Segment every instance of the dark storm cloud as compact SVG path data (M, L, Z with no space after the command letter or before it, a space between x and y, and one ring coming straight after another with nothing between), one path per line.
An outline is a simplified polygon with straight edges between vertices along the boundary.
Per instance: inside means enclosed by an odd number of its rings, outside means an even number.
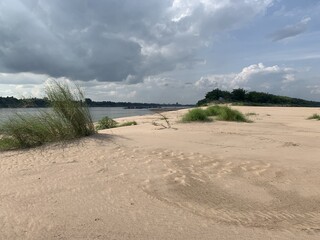
M94 79L98 81L124 81L128 83L135 83L141 81L144 77L172 70L178 67L191 67L199 61L196 53L199 48L206 45L215 32L231 29L240 22L246 21L265 9L272 2L271 0L249 1L244 0L227 2L213 1L147 0L57 0L53 1L35 0L0 0L0 72L14 73L29 72L48 75L54 77L64 77L86 81Z

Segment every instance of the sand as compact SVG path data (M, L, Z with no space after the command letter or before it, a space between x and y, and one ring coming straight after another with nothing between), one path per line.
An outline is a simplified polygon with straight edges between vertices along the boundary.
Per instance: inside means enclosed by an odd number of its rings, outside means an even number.
M117 120L121 121L136 120L138 125L101 131L96 135L74 142L50 145L30 150L4 152L0 152L0 239L259 239L320 239L320 121L306 120L309 115L320 112L320 108L233 107L245 113L256 113L249 117L254 123L217 122L184 124L177 122L186 110L173 111L164 113L171 124L171 129L158 114Z

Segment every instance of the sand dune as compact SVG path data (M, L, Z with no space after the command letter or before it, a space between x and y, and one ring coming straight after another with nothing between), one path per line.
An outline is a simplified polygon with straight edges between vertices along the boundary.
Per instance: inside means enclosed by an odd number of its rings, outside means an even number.
M153 115L125 118L118 121L136 120L139 125L100 131L97 135L74 142L46 146L29 150L5 152L0 153L0 239L320 239L320 122L305 119L320 109L307 108L235 107L244 113L256 113L249 117L254 123L217 122L184 124L177 122L186 110L173 111L164 113L173 127L168 129L166 122L157 114Z

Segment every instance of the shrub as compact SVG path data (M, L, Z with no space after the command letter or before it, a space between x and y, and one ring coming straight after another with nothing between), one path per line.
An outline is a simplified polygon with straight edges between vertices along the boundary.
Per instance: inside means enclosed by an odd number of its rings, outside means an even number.
M117 127L118 123L114 120L106 116L107 117L105 117L98 121L98 123L96 127L97 130L100 130L113 128Z
M320 115L318 114L314 114L311 116L307 118L310 119L320 120Z
M21 148L26 148L38 146L48 142L58 141L77 138L90 135L95 133L94 127L89 110L85 104L83 94L78 87L73 93L67 84L62 84L54 81L53 84L46 89L47 96L53 108L53 112L43 112L36 116L17 114L4 123L0 125L0 150L7 150Z
M207 115L205 110L198 108L190 110L185 114L182 119L182 122L203 121L210 121L210 120Z

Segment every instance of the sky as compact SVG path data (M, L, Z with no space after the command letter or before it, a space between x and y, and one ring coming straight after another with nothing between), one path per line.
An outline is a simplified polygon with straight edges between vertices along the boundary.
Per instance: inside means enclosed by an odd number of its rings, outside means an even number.
M81 86L86 96L96 101L120 101L193 104L204 97L207 92L215 88L231 91L236 88L243 88L249 91L259 91L311 100L320 101L320 0L121 0L0 0L0 96L29 97L45 97L44 89L52 80L71 81Z

